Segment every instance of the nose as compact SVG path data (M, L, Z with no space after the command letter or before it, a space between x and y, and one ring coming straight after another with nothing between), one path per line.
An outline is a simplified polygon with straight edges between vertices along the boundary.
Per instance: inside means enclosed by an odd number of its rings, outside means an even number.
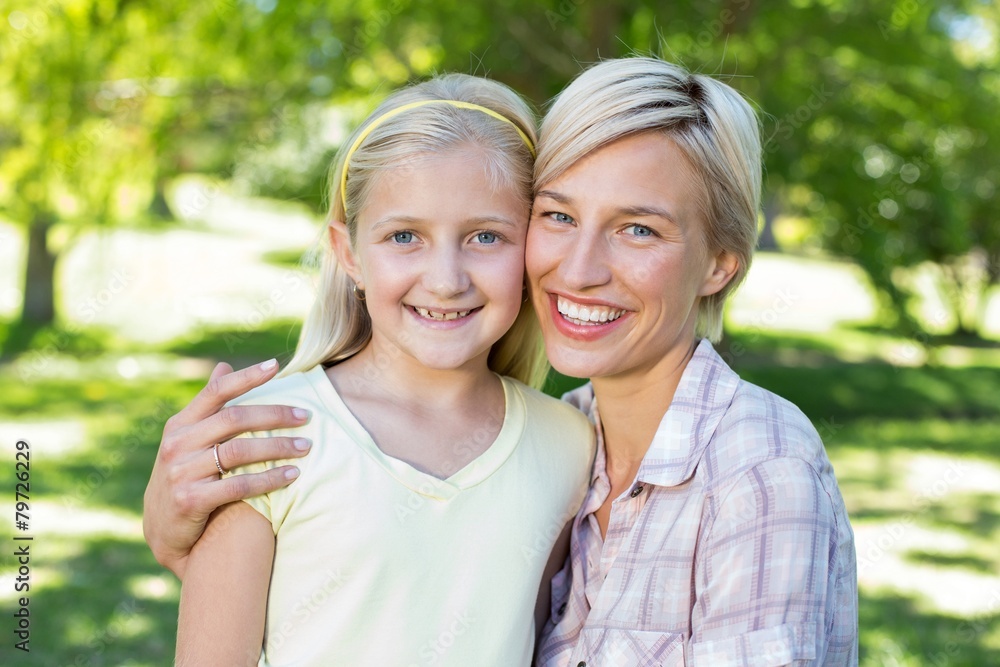
M422 286L433 294L445 299L457 297L469 290L471 286L471 280L466 265L467 259L459 249L447 246L442 246L428 256L428 263L423 272Z
M563 255L558 266L558 275L567 288L580 291L606 284L612 280L608 241L599 230L589 231L582 229L565 243Z

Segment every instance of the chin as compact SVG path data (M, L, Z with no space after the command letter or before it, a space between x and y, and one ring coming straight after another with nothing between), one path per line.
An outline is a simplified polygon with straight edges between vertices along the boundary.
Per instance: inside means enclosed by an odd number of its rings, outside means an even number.
M607 374L603 372L603 360L594 354L560 346L556 349L546 348L547 357L553 369L565 376L584 379Z
M427 354L419 356L418 359L423 366L429 369L440 371L446 371L457 370L467 366L483 356L483 353L467 352L461 352L456 354L454 351L443 351L436 354Z

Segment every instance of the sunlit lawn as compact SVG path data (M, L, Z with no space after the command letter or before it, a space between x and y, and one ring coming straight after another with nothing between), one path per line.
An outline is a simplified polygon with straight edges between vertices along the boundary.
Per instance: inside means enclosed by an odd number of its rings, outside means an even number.
M733 362L743 376L793 400L812 418L826 442L854 522L861 563L861 665L1000 665L1000 520L1000 364L980 362L993 352L972 353L973 366L898 368L871 357L848 364L838 358L838 341L860 334L848 332L842 336L798 337L738 333L729 340L747 347ZM236 360L237 365L288 354L295 332L285 323L249 335L213 331L199 340L151 350L131 350L65 366L79 373L22 373L24 365L0 365L0 432L7 461L13 461L13 440L26 436L32 443L32 632L30 665L167 665L172 659L178 587L172 576L160 570L142 541L140 520L143 491L156 449L163 420L195 392L211 363L194 363L191 358ZM12 560L5 558L1 599L7 609L12 602ZM9 640L0 648L0 664L23 664L13 660ZM13 488L12 464L2 474L4 489ZM1 537L9 544L10 521L4 521ZM130 380L113 370L124 368Z

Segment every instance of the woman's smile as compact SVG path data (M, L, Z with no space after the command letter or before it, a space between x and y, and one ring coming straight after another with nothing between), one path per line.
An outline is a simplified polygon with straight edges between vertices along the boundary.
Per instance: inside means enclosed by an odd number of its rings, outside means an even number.
M549 293L548 297L550 309L550 318L558 332L570 338L582 341L589 341L601 338L613 332L627 319L628 311L622 308L613 307L603 303L597 303L590 300L575 300L562 295Z

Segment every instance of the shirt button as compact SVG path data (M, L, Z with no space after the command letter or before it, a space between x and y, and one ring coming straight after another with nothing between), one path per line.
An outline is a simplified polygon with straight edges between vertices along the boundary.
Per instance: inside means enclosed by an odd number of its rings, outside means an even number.
M577 666L578 667L587 667L587 665L585 661L580 661Z
M634 498L638 496L643 490L643 486L639 485L632 490L632 491L630 495L631 498Z

